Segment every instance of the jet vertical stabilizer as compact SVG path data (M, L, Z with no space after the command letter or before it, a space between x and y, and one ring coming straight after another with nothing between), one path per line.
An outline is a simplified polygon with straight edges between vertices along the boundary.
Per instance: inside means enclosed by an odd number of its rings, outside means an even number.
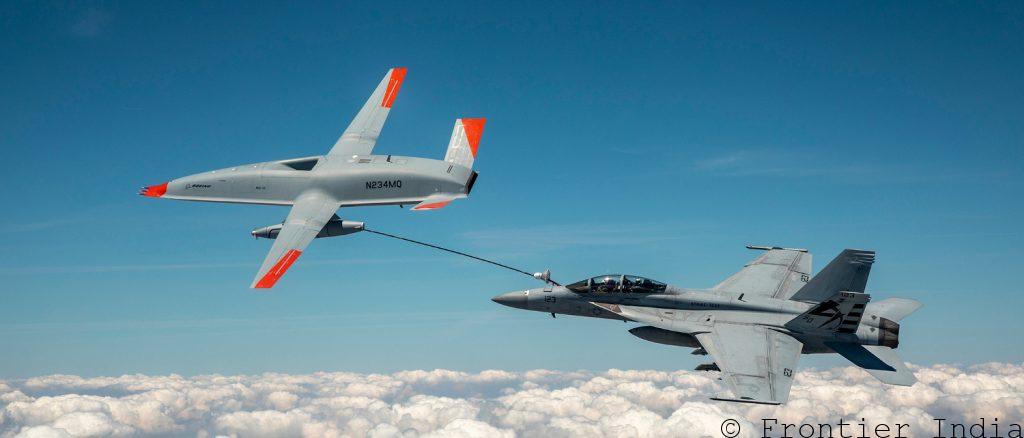
M444 161L448 164L447 173L458 172L456 165L469 170L467 176L460 193L438 192L431 195L412 208L413 211L433 210L443 208L454 200L467 197L472 190L477 177L477 172L471 170L473 166L486 121L486 118L460 119L456 120Z
M875 260L875 252L867 250L846 249L836 257L820 272L789 298L792 300L808 302L819 302L839 292L865 292L866 285L871 267Z
M461 118L456 120L444 161L472 169L486 121L486 118L475 118L469 119Z

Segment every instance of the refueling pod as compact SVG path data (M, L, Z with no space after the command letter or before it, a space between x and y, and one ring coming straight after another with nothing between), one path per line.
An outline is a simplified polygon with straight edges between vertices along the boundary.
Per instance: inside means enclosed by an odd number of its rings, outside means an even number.
M364 230L364 223L357 221L348 221L340 219L336 214L325 225L321 231L314 238L322 238L346 235L356 233ZM252 236L256 238L276 239L284 224L273 225L256 229L251 232Z

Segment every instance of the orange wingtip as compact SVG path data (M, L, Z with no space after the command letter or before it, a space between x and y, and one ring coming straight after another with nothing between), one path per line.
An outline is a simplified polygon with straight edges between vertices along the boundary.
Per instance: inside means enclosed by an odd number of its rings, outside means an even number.
M438 209L442 208L450 203L452 201L441 201L443 202L438 202L420 205L413 208L412 210L416 211Z
M260 280L254 287L259 289L272 288L301 254L301 251L292 249L286 252L281 258Z
M139 194L140 195L150 197L154 197L158 198L163 196L167 191L168 183L166 182L161 184L151 186L143 187Z
M486 121L486 118L473 118L471 119L462 119L462 123L468 140L471 152L474 158L476 157L478 148L482 135Z
M399 91L407 71L406 67L397 67L393 69L381 104L383 108L391 108Z

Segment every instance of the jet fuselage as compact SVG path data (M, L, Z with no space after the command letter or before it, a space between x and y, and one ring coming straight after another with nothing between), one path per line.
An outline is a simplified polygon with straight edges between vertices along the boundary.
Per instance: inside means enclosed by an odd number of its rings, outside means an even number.
M173 180L166 184L162 197L173 199L214 202L279 205L292 205L299 194L312 190L319 191L342 202L342 206L415 204L436 193L468 194L474 180L471 169L439 160L386 155L346 156L318 156L241 165L191 175Z
M816 304L731 292L680 288L669 285L662 293L642 294L615 292L599 292L578 293L561 286L551 286L507 293L494 298L496 302L511 307L548 313L622 320L642 323L659 330L685 335L692 339L693 334L709 331L713 323L757 324L792 336L804 343L803 354L834 352L823 344L827 341L879 346L882 340L879 327L883 319L874 314L870 302L866 307L865 316L855 333L837 333L831 330L795 332L785 325L811 308ZM692 345L686 344L683 337L648 329L642 333L652 335L653 339L634 331L633 334L650 341L699 348L699 344L693 339ZM895 342L887 338L886 342Z

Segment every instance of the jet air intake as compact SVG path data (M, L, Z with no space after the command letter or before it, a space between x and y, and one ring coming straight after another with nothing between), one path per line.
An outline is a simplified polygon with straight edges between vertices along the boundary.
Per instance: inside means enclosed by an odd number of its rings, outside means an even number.
M336 216L328 221L320 232L314 238L322 238L339 236L351 234L363 231L365 227L363 222L342 220ZM256 238L276 239L284 224L273 225L256 229L251 232L252 236Z

